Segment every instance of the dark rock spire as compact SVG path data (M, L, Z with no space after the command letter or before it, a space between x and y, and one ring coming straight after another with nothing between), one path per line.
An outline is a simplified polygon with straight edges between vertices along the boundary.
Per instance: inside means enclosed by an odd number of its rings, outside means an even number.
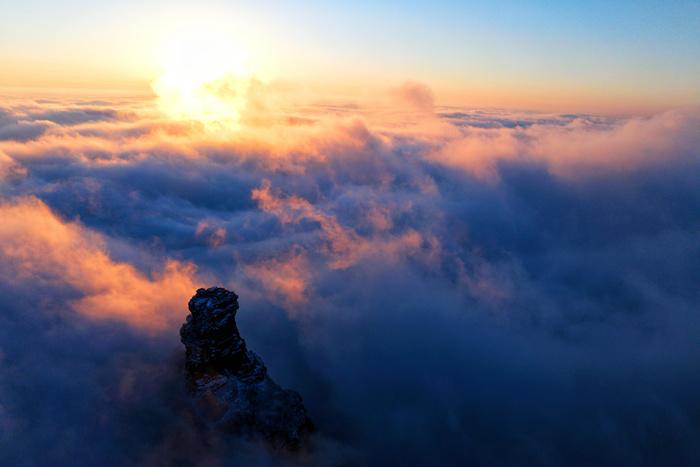
M268 376L266 368L260 357L248 349L238 330L235 319L238 308L238 295L223 288L199 289L189 302L190 313L180 331L181 340L186 348L186 367L188 383L207 422L217 428L225 431L248 436L259 436L277 447L294 450L299 448L314 426L308 417L300 395L294 391L281 388Z

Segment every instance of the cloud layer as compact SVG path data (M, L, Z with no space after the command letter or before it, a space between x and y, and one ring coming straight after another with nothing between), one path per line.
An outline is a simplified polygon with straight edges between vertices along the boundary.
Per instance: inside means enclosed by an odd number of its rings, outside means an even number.
M162 121L149 100L14 100L0 111L0 273L4 312L0 329L0 461L16 465L112 459L115 465L187 462L226 466L232 452L242 453L246 465L280 463L253 446L233 448L215 435L190 431L177 387L177 327L186 314L186 299L201 284L231 287L241 296L241 331L281 384L300 390L320 432L305 464L387 465L408 458L417 465L695 465L700 459L700 378L698 362L700 247L700 112L687 108L641 119L436 108L429 89L411 82L391 94L409 105L396 107L317 105L271 110L234 134L212 135L196 123Z

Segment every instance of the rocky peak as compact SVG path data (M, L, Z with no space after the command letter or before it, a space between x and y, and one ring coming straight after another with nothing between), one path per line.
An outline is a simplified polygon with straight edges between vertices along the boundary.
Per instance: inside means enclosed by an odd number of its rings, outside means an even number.
M186 348L186 367L188 384L206 421L216 429L249 436L259 436L276 446L288 449L297 449L314 427L307 415L300 395L294 391L281 388L268 376L266 368L260 357L246 347L246 343L239 333L235 320L238 309L238 297L235 293L222 288L199 289L189 302L190 313L180 331L181 340Z
M214 376L226 373L239 373L250 369L251 357L248 353L245 342L240 336L235 319L239 307L238 302L238 296L234 293L222 288L198 289L196 293L190 300L188 305L190 313L180 331L181 339L186 348L186 366L188 373L196 379L209 375Z

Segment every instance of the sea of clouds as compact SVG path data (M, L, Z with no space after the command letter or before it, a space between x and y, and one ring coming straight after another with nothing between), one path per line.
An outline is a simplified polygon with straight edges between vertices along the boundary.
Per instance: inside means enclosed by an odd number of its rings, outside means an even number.
M310 465L698 465L700 455L700 110L683 108L645 117L614 117L436 107L429 89L414 82L391 92L392 106L326 102L255 113L233 134L212 134L198 124L164 120L149 98L2 97L0 111L0 465L262 465L286 462ZM240 295L239 327L249 346L262 356L277 382L300 392L318 429L311 451L300 459L278 459L255 447L196 432L181 408L181 347L177 330L187 313L186 302L198 286L228 287Z

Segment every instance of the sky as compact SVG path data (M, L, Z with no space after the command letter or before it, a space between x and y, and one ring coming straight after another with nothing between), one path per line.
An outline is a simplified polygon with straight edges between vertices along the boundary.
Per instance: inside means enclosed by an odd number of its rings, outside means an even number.
M140 465L363 467L410 464L418 466L699 466L700 447L700 102L698 98L698 2L401 2L339 4L328 2L116 2L0 0L0 327L0 465ZM238 328L248 347L262 358L273 381L300 394L316 429L300 453L279 453L254 436L248 439L222 430L193 400L182 374L184 351L179 335L189 300L199 287L223 286L239 295Z
M694 1L593 1L584 3L571 1L421 2L319 2L315 1L245 2L91 2L80 0L11 2L3 0L0 21L0 58L5 64L0 71L0 85L18 87L128 88L146 90L160 72L159 64L164 44L175 41L183 29L196 31L221 30L259 64L268 78L310 87L315 92L360 95L410 79L431 84L441 104L518 107L522 108L619 112L658 110L700 103L699 82L700 68L700 5Z

